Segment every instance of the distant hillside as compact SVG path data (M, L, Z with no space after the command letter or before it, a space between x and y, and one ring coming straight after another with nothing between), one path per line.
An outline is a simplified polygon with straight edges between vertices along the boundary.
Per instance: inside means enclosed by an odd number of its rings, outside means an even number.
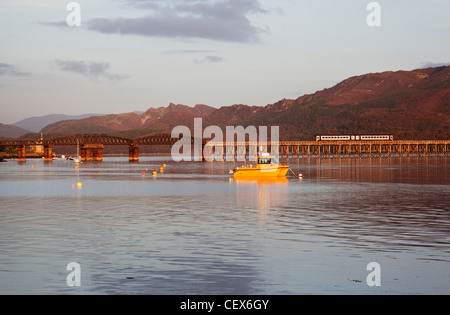
M0 138L16 138L24 135L29 133L29 131L22 128L21 128L11 125L1 124L0 122Z
M302 96L294 100L283 99L276 103L265 106L232 105L218 109L205 105L188 106L171 104L167 107L151 108L143 114L130 113L59 122L48 126L43 130L46 135L58 135L78 133L107 133L132 138L156 132L169 132L177 125L193 126L194 117L202 117L204 127L211 125L225 126L248 125L280 126L280 137L284 140L312 140L316 134L393 134L396 139L450 139L450 66L405 71L374 73L351 77L332 87L312 94Z
M281 137L286 140L312 140L316 134L392 134L398 139L450 139L450 66L409 71L388 72L362 75L350 78L329 89L322 90L310 95L306 95L294 100L283 100L265 107L251 107L243 105L237 105L221 108L211 114L208 119L222 126L226 123L248 125L279 125Z
M135 113L115 114L98 117L92 117L81 120L76 120L64 121L52 124L43 129L43 133L47 135L61 135L77 133L105 133L126 136L129 138L137 137L157 132L170 132L173 126L184 125L192 127L194 118L199 117L206 117L217 109L212 107L204 105L198 105L191 107L184 105L179 105L171 104L167 107L152 108L141 114Z
M20 121L12 125L34 132L39 132L47 125L61 121L68 120L79 120L91 117L92 116L101 116L101 114L96 114L74 115L53 114L39 117L31 117Z

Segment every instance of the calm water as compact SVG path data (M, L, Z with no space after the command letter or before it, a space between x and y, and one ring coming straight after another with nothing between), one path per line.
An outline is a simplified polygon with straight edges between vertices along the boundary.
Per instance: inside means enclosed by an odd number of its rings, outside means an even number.
M45 165L43 161L29 160L25 165L14 162L0 163L0 294L450 294L450 162L449 158L303 159L289 162L295 172L305 174L301 180L293 176L284 181L267 182L233 181L227 172L236 166L232 163L174 163L168 158L152 157L130 164L126 158L106 158L103 163L85 163L76 171L73 162L57 161ZM68 287L66 267L71 261L81 264L81 287ZM369 273L366 269L369 262L378 262L381 267L381 287L369 287L365 281ZM164 163L168 164L164 173L153 178L149 172L159 169ZM71 187L78 182L83 182L83 189Z

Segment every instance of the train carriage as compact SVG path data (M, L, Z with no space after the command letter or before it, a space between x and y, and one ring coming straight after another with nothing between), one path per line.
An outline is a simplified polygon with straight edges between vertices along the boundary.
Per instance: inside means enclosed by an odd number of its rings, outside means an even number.
M394 140L394 136L392 135L317 135L316 137L316 141L392 141Z

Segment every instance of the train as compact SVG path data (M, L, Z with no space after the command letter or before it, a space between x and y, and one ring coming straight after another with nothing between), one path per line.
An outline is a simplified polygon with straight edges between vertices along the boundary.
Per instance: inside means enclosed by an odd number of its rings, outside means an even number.
M394 136L392 135L317 135L316 137L316 141L394 141Z

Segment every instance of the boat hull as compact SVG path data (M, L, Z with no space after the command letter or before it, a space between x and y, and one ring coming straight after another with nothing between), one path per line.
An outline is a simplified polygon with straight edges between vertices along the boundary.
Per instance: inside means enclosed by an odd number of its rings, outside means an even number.
M285 166L278 166L280 167L276 167L258 168L260 167L252 168L243 168L237 169L234 173L234 177L237 178L274 178L285 177L289 169L289 167Z

